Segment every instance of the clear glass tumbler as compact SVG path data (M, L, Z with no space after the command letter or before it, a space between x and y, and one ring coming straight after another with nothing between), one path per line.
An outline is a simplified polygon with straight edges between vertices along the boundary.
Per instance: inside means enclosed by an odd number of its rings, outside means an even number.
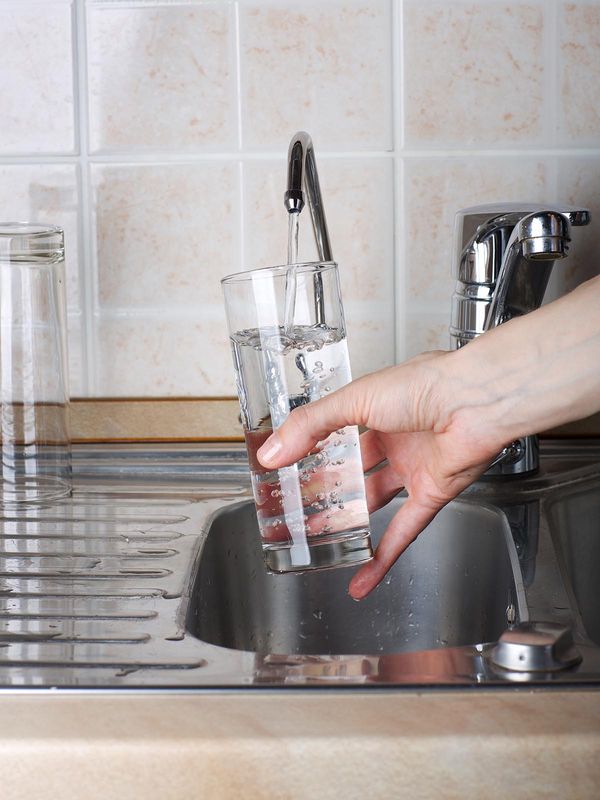
M300 571L349 565L367 561L372 557L368 515L357 427L351 426L337 430L298 463L278 470L268 471L257 461L256 452L268 436L284 422L292 409L325 396L351 380L348 352L337 265L331 262L258 269L228 276L222 280L235 371L258 519L266 565L273 572Z
M0 503L5 506L33 503L49 503L68 495L71 490L71 455L68 419L68 385L63 231L57 227L27 223L0 223L0 398L1 448Z

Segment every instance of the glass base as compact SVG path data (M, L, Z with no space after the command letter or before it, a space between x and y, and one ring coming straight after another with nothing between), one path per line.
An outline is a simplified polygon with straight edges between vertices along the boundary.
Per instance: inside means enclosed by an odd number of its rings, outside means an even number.
M71 487L69 483L58 478L44 477L28 477L11 481L0 481L0 506L4 507L53 504L71 495Z
M365 528L353 531L343 538L334 538L330 541L309 541L304 552L308 554L304 561L309 563L298 563L298 559L293 557L293 548L289 545L281 547L269 547L264 549L263 553L266 565L270 572L278 574L290 572L297 573L358 565L372 559L373 555L369 529Z

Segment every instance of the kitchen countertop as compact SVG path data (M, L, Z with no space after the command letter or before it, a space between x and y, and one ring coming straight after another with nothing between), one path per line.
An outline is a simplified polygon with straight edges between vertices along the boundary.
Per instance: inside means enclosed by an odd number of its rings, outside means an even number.
M600 693L594 691L479 690L417 693L412 691L354 692L304 691L235 693L107 694L97 693L4 695L0 701L0 783L4 800L106 800L110 798L180 800L191 798L307 798L445 798L591 798L597 798L600 785Z

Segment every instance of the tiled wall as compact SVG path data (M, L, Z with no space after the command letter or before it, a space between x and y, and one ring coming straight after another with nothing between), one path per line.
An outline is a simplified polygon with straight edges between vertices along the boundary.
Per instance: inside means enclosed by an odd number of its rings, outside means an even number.
M237 2L96 0L0 0L0 218L32 218L64 225L67 235L72 387L73 395L112 396L227 395L234 391L218 278L242 267L280 263L285 259L286 221L282 201L287 143L294 130L305 128L314 138L335 255L340 264L355 375L447 343L453 215L462 206L502 200L561 201L589 206L600 222L600 2L395 0L241 0ZM555 268L554 295L599 270L599 224L578 232L575 255ZM301 256L314 256L306 219Z

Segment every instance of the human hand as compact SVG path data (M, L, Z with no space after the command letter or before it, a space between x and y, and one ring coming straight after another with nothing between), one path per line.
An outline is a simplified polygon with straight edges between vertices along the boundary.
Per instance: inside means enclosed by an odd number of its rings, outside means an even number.
M366 596L381 580L399 556L441 508L483 473L500 450L512 440L600 412L600 317L598 310L600 275L560 299L491 330L457 351L431 353L357 380L319 401L297 408L257 453L264 466L271 469L288 465L306 455L316 443L341 426L356 424L370 428L360 439L364 470L384 465L366 479L368 510L373 511L384 505L404 486L409 496L386 530L373 560L360 569L350 582L350 594L357 599Z
M377 586L400 555L433 518L441 508L484 472L503 445L501 438L489 429L483 430L472 415L465 414L456 401L457 379L452 377L452 353L437 352L423 355L403 365L377 372L353 382L327 397L293 410L287 420L257 452L261 463L270 469L283 467L300 459L333 431L346 425L364 425L370 429L361 435L361 452L364 471L383 465L365 479L369 513L383 507L404 487L408 493L408 499L391 521L377 549L374 559L361 568L351 580L349 590L352 597L361 599Z

